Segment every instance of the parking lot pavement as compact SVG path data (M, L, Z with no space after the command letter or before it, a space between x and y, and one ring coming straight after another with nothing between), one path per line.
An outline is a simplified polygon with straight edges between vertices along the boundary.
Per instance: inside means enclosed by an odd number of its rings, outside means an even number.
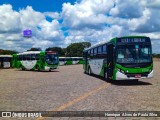
M107 82L97 77L84 74L83 71L82 65L76 65L60 66L59 69L55 70L51 72L23 71L15 69L0 69L0 95L1 93L0 102L0 110L3 111L58 111L56 110L63 111L160 111L160 95L159 97L160 90L160 80L159 82L160 74L160 61L154 61L154 78L149 79L139 80L139 82L131 81ZM67 118L53 118L56 120L73 120L74 118L65 117ZM96 118L99 119L106 119L111 120L116 118ZM97 119L95 118L84 118L87 119ZM128 119L126 118L118 118L121 119ZM53 119L51 118L44 118L47 119ZM76 118L79 119L85 119L83 118Z

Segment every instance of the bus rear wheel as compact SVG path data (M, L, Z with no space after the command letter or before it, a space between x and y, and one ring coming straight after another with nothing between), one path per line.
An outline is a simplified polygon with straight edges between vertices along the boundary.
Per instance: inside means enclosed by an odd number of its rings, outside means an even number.
M38 71L40 71L40 67L37 65L36 67Z
M22 65L21 68L20 66L21 70L25 70L25 69Z
M91 71L90 66L88 69L88 74L91 75L92 74Z
M107 76L107 72L104 72L104 78L106 82L108 78Z

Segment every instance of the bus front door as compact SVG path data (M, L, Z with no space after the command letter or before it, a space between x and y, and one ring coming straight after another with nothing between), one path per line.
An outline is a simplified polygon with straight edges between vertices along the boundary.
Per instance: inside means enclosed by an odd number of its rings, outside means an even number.
M113 44L109 44L107 48L107 79L112 79L113 74L114 62L113 64L114 58L114 45Z

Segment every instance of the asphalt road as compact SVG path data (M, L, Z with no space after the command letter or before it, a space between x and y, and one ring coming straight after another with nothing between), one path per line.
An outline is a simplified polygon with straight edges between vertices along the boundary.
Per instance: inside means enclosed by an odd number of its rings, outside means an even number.
M139 82L129 81L107 82L100 78L94 76L90 76L83 73L83 69L82 65L78 65L60 66L59 69L49 72L25 71L14 69L0 69L0 111L160 111L160 61L154 61L154 78L148 79L139 80ZM121 118L116 118L112 117L106 118L99 117L91 118L84 118L62 117L60 118L35 118L38 120L46 119L65 120L72 120L76 119L83 120L81 119L94 120L100 119L108 120L127 119L125 120L132 119L138 120L141 119L154 119L158 120L159 118L148 117L134 118L127 118L129 117ZM6 120L11 118L2 118ZM23 117L18 119L24 119Z

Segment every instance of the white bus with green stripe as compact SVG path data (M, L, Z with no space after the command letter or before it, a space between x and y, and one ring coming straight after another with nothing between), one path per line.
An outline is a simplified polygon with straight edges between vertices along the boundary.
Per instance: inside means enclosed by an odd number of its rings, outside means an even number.
M0 55L0 68L10 68L11 66L12 55Z
M84 63L83 67L85 73L98 75L103 77L107 80L129 80L145 78L151 78L153 75L153 68L152 53L151 42L149 37L141 36L124 36L126 37L114 38L108 42L101 43L90 47L86 49L83 51L84 59Z
M53 51L29 51L25 52L16 54L13 55L12 66L12 67L17 68L19 68L23 70L34 70L43 71L43 70L47 71L51 71L52 69L56 69L58 67L59 63L58 53Z
M83 57L59 57L59 65L70 65L79 64L83 64L84 60L83 61Z

